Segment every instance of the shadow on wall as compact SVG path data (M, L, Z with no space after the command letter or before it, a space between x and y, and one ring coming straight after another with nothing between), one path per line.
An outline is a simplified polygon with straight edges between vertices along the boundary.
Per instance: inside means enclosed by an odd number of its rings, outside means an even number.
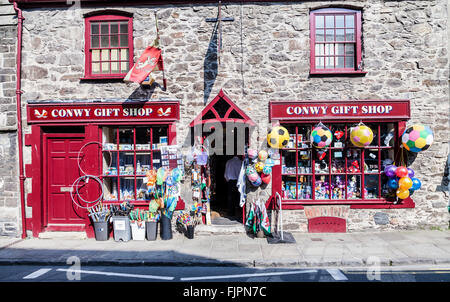
M204 105L206 105L212 89L218 74L218 23L216 22L205 56L204 63Z

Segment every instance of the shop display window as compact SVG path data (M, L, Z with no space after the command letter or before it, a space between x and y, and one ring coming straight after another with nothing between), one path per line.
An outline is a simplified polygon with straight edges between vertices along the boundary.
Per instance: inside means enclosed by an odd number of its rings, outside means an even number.
M289 143L281 151L281 180L282 196L283 200L312 203L324 200L339 203L346 203L359 202L363 200L370 201L385 201L388 195L387 179L383 172L385 166L391 164L394 160L396 143L394 138L397 132L397 123L365 123L373 131L373 140L371 144L364 148L355 147L350 140L350 128L357 125L350 123L325 124L333 134L333 141L329 147L322 149L312 147L309 137L314 124L287 124L283 125L290 133Z
M146 195L147 185L144 181L148 170L164 167L173 168L178 165L180 159L169 155L168 148L168 126L143 126L141 127L102 127L102 141L103 149L102 153L103 171L103 177L105 201L124 201L128 200L133 201L145 200L149 197Z

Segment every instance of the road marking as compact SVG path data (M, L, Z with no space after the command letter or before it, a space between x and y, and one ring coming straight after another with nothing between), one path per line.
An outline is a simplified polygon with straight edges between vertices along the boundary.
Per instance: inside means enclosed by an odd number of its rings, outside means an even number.
M153 275L128 274L126 273L104 272L100 271L77 270L71 269L57 269L57 271L65 271L65 272L69 271L73 273L93 274L100 275L115 276L122 277L139 278L150 279L168 280L172 280L176 277L155 276Z
M348 280L348 278L338 269L327 269L327 272L337 281L341 281Z
M310 273L315 273L318 271L316 270L303 270L301 271L280 272L264 273L242 274L228 275L208 276L194 277L190 277L180 278L181 281L204 280L219 279L237 278L254 277L270 276L289 275L295 274Z
M22 278L25 279L34 279L43 275L51 270L52 269L40 269Z

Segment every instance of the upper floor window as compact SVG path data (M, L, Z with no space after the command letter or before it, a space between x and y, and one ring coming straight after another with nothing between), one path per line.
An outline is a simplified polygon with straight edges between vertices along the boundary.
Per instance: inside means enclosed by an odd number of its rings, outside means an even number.
M311 74L363 73L361 66L361 12L357 10L353 10L340 8L324 8L311 11L310 16L310 37L311 45L310 58Z
M85 79L108 79L123 78L127 73L133 64L133 20L131 16L106 14L90 16L85 18Z

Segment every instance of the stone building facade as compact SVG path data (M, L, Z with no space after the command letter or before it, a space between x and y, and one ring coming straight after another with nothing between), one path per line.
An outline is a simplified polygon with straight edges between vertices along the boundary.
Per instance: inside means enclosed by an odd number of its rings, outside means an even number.
M20 233L20 216L18 164L17 143L16 102L15 96L16 84L16 53L17 31L17 23L16 14L11 3L5 0L0 2L0 103L0 158L2 168L0 172L0 236L18 236Z
M151 5L151 1L142 6L85 6L29 8L23 4L24 26L22 71L23 111L29 101L56 101L101 99L160 99L166 97L180 100L180 119L177 123L177 144L183 144L189 137L189 124L221 90L259 125L251 135L250 146L259 149L265 145L267 132L271 125L268 114L269 100L343 100L406 99L411 101L411 123L423 122L434 130L434 143L426 152L420 153L410 164L422 181L424 187L414 195L415 208L403 209L358 209L347 211L347 231L386 230L438 227L447 228L449 221L448 203L449 199L448 181L449 127L449 73L447 0L399 1L378 0L350 1L336 1L240 2L222 1L222 16L233 20L222 23L222 33L215 31L216 23L205 20L217 17L217 3L199 3ZM84 74L84 14L105 9L118 10L133 13L134 58L138 58L147 45L152 43L156 35L153 11L157 11L166 76L168 83L166 92L159 86L148 89L118 81L82 81ZM326 6L355 8L362 10L362 52L363 68L367 73L362 76L310 76L310 35L309 16L310 10ZM12 235L18 232L18 218L13 218L8 230L7 219L19 213L17 171L13 168L16 164L16 131L11 128L0 133L3 158L8 157L8 168L1 171L3 191L0 195L0 235L10 230ZM2 27L1 55L3 59L1 72L3 93L1 98L0 127L14 127L14 80L15 27ZM307 217L304 210L289 210L284 212L285 228L294 231L307 232ZM268 200L272 193L270 184L265 190L260 189L250 192L247 198ZM220 65L214 57L217 33L222 35ZM25 164L31 163L32 149L25 146ZM24 132L31 132L24 115ZM31 192L31 180L27 178L26 191Z

